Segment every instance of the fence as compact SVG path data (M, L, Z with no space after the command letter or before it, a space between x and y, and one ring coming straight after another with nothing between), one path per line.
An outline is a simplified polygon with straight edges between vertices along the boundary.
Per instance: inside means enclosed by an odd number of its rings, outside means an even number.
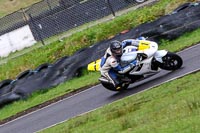
M21 27L28 24L35 39L35 40L39 41L43 41L43 39L56 35L89 22L97 20L106 16L111 15L109 14L115 15L115 12L129 7L138 4L138 2L144 2L146 0L139 0L136 3L136 0L44 0L31 6L26 8L21 9L15 12L0 19L0 26L1 24L0 32L0 36L8 32L12 31Z

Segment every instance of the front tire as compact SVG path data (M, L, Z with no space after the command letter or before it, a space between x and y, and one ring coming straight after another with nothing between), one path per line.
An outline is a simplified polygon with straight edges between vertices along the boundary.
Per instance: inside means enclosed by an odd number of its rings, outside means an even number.
M129 84L122 83L118 86L116 87L115 88L113 84L109 83L101 82L102 85L107 89L113 91L122 91L127 89L129 85Z
M175 70L179 69L182 65L183 63L182 58L178 55L174 53L168 52L167 55L162 58L163 62L164 63L162 63L158 66L162 69L167 70Z

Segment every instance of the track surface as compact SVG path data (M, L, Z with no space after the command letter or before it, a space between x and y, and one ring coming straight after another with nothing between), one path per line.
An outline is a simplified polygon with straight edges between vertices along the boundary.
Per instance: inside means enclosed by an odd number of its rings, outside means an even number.
M172 72L166 71L162 71L152 77L137 83L130 86L128 90L122 93L114 92L104 89L100 84L87 90L58 102L39 110L24 116L12 121L0 126L0 133L29 133L36 132L50 126L63 121L81 114L95 109L104 105L120 99L130 95L132 95L144 90L151 88L162 83L185 75L192 72L200 70L200 44L199 44L178 53L183 59L183 67L176 71Z

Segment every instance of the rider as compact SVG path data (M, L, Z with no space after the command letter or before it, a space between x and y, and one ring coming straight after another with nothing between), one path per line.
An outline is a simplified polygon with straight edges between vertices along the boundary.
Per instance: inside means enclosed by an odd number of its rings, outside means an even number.
M122 50L123 50L121 42L117 41L112 41L110 44L109 48L106 50L105 54L101 59L100 69L101 75L105 77L110 80L115 87L117 87L120 83L120 82L117 78L116 72L117 74L117 72L122 74L127 72L136 65L137 61L134 61L132 62L128 65L124 67L123 68L120 64L120 59L122 55Z
M122 55L123 49L124 48L130 45L135 46L135 51L140 50L142 54L141 54L143 58L148 58L154 55L155 52L157 51L158 47L157 43L151 41L147 41L145 38L141 37L140 38L134 39L128 39L121 42L117 41L113 41L111 42L109 47L106 51L104 55L101 59L100 69L101 75L105 77L110 80L115 87L117 87L120 83L120 82L117 77L116 73L124 74L125 73L132 69L133 67L137 65L139 61L137 60L135 60L128 65L124 67L123 68L120 64L120 59ZM141 49L146 48L143 50Z

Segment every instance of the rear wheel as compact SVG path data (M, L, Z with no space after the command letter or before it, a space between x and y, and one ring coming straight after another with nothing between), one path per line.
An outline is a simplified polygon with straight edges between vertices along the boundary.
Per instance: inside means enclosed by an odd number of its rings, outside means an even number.
M163 62L164 63L161 63L159 67L162 69L167 70L175 70L179 69L182 65L183 63L182 58L178 55L174 53L168 52L167 55L162 58Z
M122 83L118 86L116 87L115 88L113 84L109 83L101 82L102 85L107 89L113 91L122 91L127 89L129 85L130 84Z

